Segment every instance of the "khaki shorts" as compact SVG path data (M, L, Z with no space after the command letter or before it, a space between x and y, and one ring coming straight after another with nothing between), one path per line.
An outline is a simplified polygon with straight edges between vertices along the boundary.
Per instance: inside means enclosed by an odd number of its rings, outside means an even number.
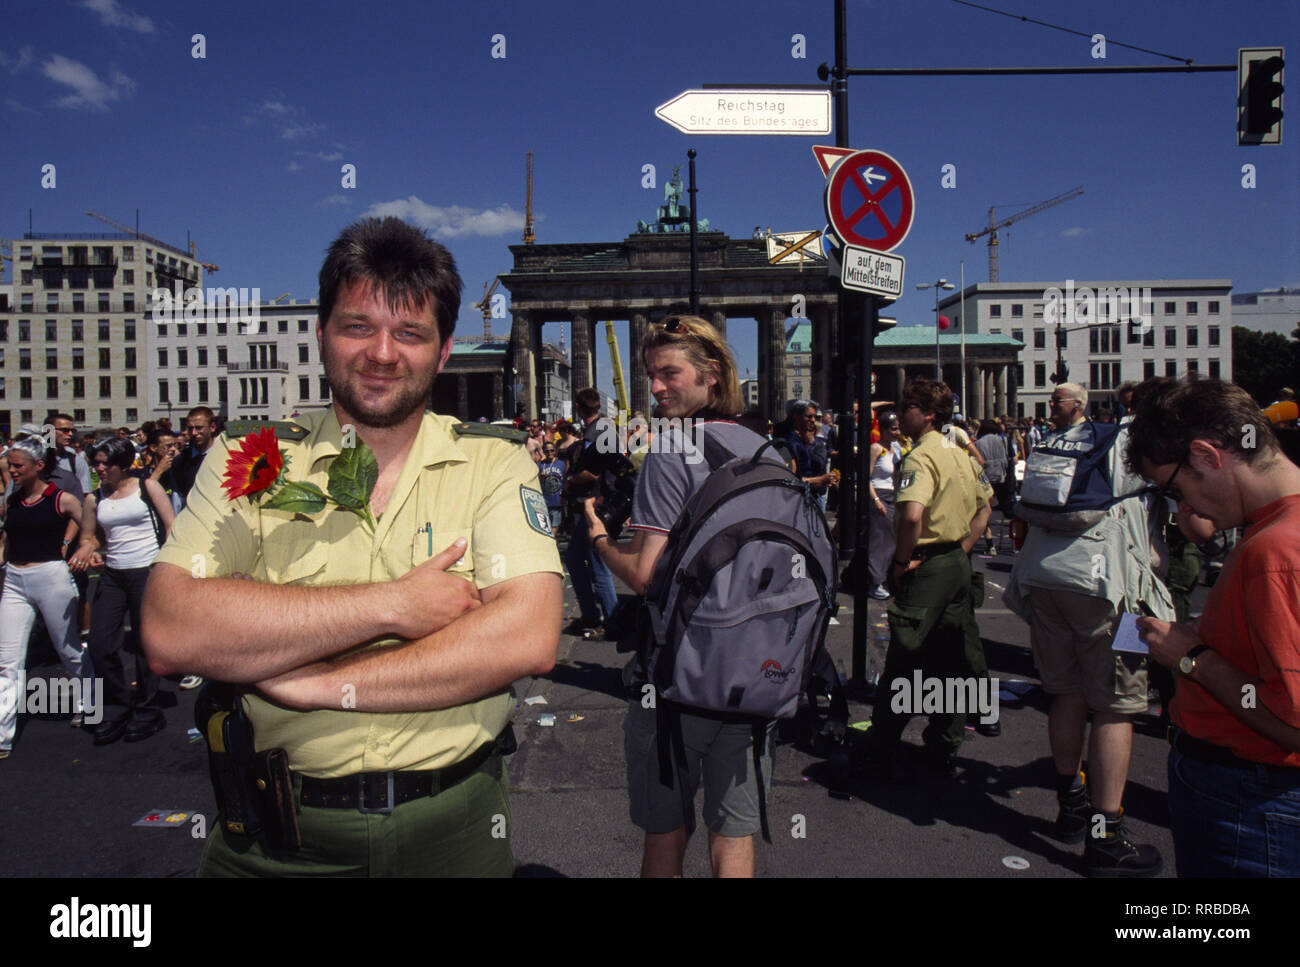
M1132 714L1145 712L1147 708L1148 681L1146 656L1113 652L1111 645L1121 617L1116 605L1105 599L1072 591L1034 589L1027 594L1032 651L1047 694L1083 694L1090 710Z
M726 723L714 718L682 713L680 718L686 755L687 801L693 803L703 777L704 793L703 822L710 831L726 837L751 836L760 829L758 786L754 768L754 739L750 723ZM656 710L643 708L638 700L632 700L624 726L631 821L648 833L669 833L683 826L694 828L694 816L684 815L683 795L676 785L670 788L661 783ZM774 723L767 723L760 759L765 798L770 793Z

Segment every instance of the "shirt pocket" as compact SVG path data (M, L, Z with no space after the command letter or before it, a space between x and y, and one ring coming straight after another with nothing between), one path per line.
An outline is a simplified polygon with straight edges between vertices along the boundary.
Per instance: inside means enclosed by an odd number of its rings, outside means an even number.
M277 538L274 532L263 544L262 551L268 582L275 584L319 584L329 559L329 546L322 541L313 541L306 545Z
M472 581L474 573L473 542L472 527L467 526L457 529L435 530L420 530L412 539L409 554L405 559L408 570L420 565L449 547L456 539L463 538L468 542L460 559L447 568L448 573L458 574Z

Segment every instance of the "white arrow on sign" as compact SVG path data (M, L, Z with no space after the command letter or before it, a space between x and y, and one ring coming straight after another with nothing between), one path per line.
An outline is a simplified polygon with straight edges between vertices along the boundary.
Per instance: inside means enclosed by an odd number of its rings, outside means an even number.
M831 99L829 91L817 90L688 90L655 109L655 115L686 134L756 134L825 135L831 132Z
M874 166L870 166L863 170L863 177L868 183L869 186L871 181L886 181L888 177L885 173L875 173Z

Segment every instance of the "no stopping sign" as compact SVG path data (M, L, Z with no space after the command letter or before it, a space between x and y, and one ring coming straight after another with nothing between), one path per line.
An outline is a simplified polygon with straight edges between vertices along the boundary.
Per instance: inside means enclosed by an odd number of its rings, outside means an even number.
M914 196L910 181L900 164L887 153L864 149L844 157L832 169L827 179L825 202L827 217L835 233L848 244L888 252L900 244L909 232L914 214Z

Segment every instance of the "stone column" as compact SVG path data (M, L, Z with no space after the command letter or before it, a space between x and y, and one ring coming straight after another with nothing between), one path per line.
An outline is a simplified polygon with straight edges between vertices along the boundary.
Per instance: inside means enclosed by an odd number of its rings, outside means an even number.
M1002 415L1006 410L1007 384L1007 368L1006 364L1000 364L996 370L996 402L993 414L991 416L996 417Z
M593 332L592 324L585 311L575 311L571 317L572 352L571 379L571 392L575 394L582 389L594 386L595 382L594 376L592 342Z
M786 367L785 314L783 308L770 306L763 311L767 324L767 333L760 333L760 338L768 347L767 371L763 381L767 386L766 416L774 421L778 422L784 418L784 404L786 400ZM764 407L764 401L760 399L760 407Z
M510 379L513 396L513 409L505 415L513 419L522 404L522 412L526 419L536 419L536 382L534 366L534 343L531 313L524 310L512 310L513 318L508 359L510 370L506 375Z
M641 356L640 347L645 337L648 325L648 318L642 313L638 312L631 315L629 319L629 358L625 361L625 365L630 374L629 402L633 412L640 411L649 416L652 404L649 381Z
M968 402L968 408L973 416L978 419L983 419L983 376L980 366L976 364L968 367L967 385L970 391Z
M902 394L903 388L906 383L906 366L895 366L895 372L897 384L897 388L893 395L896 409Z
M1019 387L1016 372L1016 368L1015 364L1008 364L1008 385L1007 412L1013 419L1018 417L1018 402L1017 395Z
M461 373L456 375L457 389L457 415L461 421L467 421L470 419L468 399L468 378L466 374Z
M711 313L709 320L713 326L718 331L725 341L727 333L727 323L725 311L716 310Z
M493 397L491 420L503 419L505 415L505 404L504 377L502 373L498 372L492 374Z
M810 366L810 385L811 395L823 409L835 409L835 401L830 399L829 392L830 385L828 370L828 364L831 357L829 349L829 327L827 319L827 310L825 306L812 306L810 310L811 345Z

